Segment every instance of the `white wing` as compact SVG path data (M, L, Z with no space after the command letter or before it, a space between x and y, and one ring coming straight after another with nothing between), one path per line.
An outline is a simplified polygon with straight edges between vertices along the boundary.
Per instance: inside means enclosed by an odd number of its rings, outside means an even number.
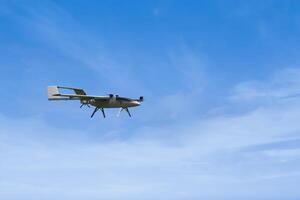
M74 88L59 86L48 86L48 100L80 100L97 99L101 99L106 100L110 98L109 96L96 96L86 95L85 91L82 89L78 88ZM74 91L75 94L61 94L59 90L59 89L63 89L70 90Z

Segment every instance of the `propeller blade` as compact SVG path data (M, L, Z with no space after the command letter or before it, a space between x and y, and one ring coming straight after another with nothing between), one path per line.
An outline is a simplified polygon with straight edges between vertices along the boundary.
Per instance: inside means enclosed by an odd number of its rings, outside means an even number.
M90 105L88 104L82 103L84 104L81 104L80 108L81 108L86 105L86 106L90 108Z
M123 108L120 108L118 114L117 112L117 116L118 118L123 110Z

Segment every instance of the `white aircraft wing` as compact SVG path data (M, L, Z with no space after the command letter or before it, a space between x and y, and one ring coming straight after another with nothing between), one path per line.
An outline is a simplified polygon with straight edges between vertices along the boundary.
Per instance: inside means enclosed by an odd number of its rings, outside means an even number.
M78 88L74 88L59 86L48 86L48 100L81 100L98 99L107 100L111 97L107 96L96 96L86 95L85 91L82 89ZM73 90L75 94L61 94L59 90L59 89L72 90Z

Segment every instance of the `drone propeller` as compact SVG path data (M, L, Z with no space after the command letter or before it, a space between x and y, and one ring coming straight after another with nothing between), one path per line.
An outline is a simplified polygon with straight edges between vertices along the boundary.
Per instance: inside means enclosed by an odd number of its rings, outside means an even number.
M85 100L81 100L81 104L80 108L81 108L85 105L90 108L90 105L89 105L91 102L91 100L87 100L83 99Z
M80 107L81 108L86 105L86 106L90 108L90 105L85 103L82 103Z

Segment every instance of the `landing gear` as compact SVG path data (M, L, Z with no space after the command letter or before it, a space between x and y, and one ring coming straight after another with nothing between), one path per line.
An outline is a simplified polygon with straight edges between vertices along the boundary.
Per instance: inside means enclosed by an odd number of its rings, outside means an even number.
M93 112L91 116L91 119L93 117L96 112L100 109L101 109L104 119L106 116L103 108L100 108L96 107Z
M104 109L102 107L101 109L104 119L106 117L105 114Z
M104 111L104 108L95 107L95 108L91 116L92 119L93 117L97 111L101 110L103 115L103 118L106 118L106 115ZM128 113L129 117L132 117L130 112L128 108L120 108L119 113L118 111L117 117L119 117L121 112L124 110Z
M125 109L128 114L130 118L131 116L131 115L128 108L125 108Z
M96 107L93 112L91 116L91 119L93 117L95 113L100 109Z
M131 117L131 115L128 108L120 108L119 113L118 111L117 117L119 117L121 112L124 110L128 113L129 117Z

